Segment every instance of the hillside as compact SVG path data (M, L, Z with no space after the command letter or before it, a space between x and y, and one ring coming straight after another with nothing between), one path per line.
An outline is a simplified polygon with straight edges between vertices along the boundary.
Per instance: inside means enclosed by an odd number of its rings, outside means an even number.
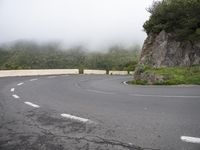
M199 80L198 82L168 82L174 84L199 84L200 79L200 67L198 67L200 64L200 0L164 0L162 1L154 2L151 8L147 9L151 14L150 18L144 24L144 29L148 36L144 43L141 54L138 66L135 72L134 78L138 83L157 84L165 84L167 79L168 81L171 76L170 80L176 80L175 78L179 77L180 74L174 75L177 71L172 71L171 74L160 74L154 70L161 68L162 70L169 67L173 70L181 69L187 71L183 74L191 74L189 70L195 66L195 71L198 75L195 74L195 81ZM186 80L183 76L181 80Z
M133 70L136 65L138 61L138 47L136 46L128 48L124 48L119 46L110 47L107 51L103 52L99 52L94 50L92 51L88 51L82 47L78 46L69 48L62 48L54 43L42 44L38 44L34 42L24 41L20 41L12 44L2 45L0 47L0 70L19 69L70 69L75 68L80 69L93 69L116 70L125 70L129 71Z

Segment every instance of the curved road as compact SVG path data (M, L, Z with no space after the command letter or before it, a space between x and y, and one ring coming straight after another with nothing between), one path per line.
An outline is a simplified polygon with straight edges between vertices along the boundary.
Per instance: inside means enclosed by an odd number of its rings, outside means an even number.
M123 84L123 81L131 80L131 76L84 75L62 75L60 76L26 77L0 78L0 149L7 150L13 149L17 150L34 149L48 150L67 149L73 150L82 149L86 150L95 149L109 149L118 150L127 149L134 150L151 149L174 150L200 150L199 140L200 134L200 86L136 86Z

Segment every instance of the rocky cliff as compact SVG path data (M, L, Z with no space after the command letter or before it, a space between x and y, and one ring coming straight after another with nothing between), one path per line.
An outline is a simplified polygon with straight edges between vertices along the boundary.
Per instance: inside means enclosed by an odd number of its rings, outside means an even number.
M166 33L165 31L161 31L158 35L149 34L149 35L145 41L143 46L139 63L142 64L148 65L154 67L165 67L184 66L188 66L200 64L200 42L193 42L189 41L181 42L176 40L174 35L171 33Z
M147 68L153 68L149 70L159 68L157 69L161 69L164 67L189 67L195 65L200 65L200 42L195 42L187 41L181 42L176 40L176 36L171 33L166 33L165 31L161 31L158 35L153 34L149 34L147 38L144 43L139 63L135 71L134 76L134 82L137 84L164 84L168 83L173 84L175 81L175 84L183 83L184 82L176 80L176 76L172 71L171 74L166 75L168 73L165 73L165 75L157 73L148 70ZM184 75L181 75L182 79ZM198 77L195 78L199 78L199 75ZM198 72L200 71L199 69Z

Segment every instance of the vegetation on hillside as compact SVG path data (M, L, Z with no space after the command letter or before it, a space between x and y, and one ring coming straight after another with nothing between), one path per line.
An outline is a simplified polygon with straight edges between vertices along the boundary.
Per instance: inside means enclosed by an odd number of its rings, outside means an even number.
M179 40L200 41L200 0L163 0L161 1L155 1L152 6L148 10L151 14L150 18L149 20L145 22L143 26L147 34L153 33L157 35L160 31L164 30L169 33L174 33L178 41Z
M114 46L110 48L107 52L94 52L96 51L90 52L86 51L83 47L77 47L66 49L62 49L59 45L54 43L46 44L37 44L33 42L22 41L9 45L5 46L0 46L0 70L7 69L60 69L67 68L90 69L95 69L118 70L126 70L130 71L133 70L137 63L138 59L138 52L139 48L137 46L130 48L125 48L118 46Z
M187 84L195 84L200 85L200 65L196 65L198 66L184 67L170 67L156 68L152 68L147 66L143 66L141 69L142 73L148 75L146 74L151 75L157 76L155 75L162 77L162 80L159 80L153 84L158 85L170 85ZM134 84L140 84L144 85L148 84L148 81L144 79L138 79L140 80L135 80L131 82Z
M171 33L176 41L189 41L192 43L200 41L200 0L163 0L159 1L154 1L152 6L148 10L151 14L149 19L143 25L144 29L148 35L155 35L159 34L163 30L167 32L167 33ZM195 66L185 67L167 67L155 68L143 65L144 64L138 64L134 76L134 80L130 83L144 85L148 84L163 85L168 85L189 84L196 84L200 85L200 64Z

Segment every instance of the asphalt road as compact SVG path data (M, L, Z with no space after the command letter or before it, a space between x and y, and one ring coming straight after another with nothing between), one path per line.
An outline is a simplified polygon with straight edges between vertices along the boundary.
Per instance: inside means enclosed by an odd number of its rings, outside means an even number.
M68 76L56 76L0 78L0 149L5 150L30 150L34 149L47 150L80 150L88 150L92 149L99 150L129 150L157 149L166 150L200 150L200 144L197 143L200 136L200 86L140 86L126 85L121 82L129 80L133 77L127 76L87 75L70 75ZM185 142L182 136L197 137L194 141Z

